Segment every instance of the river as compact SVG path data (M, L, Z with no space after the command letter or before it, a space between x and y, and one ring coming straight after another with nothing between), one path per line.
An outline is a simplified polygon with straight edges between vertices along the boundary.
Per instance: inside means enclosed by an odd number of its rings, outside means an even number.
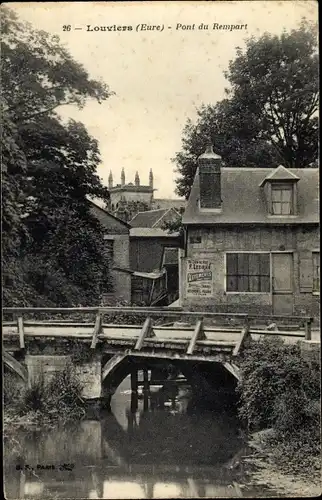
M155 402L156 394L151 396L149 407L140 398L138 409L135 413L131 412L131 394L128 378L121 383L112 399L112 412L51 430L38 429L17 431L12 442L4 447L5 494L7 499L99 499L174 498L257 497L272 496L273 491L264 486L251 485L241 459L249 452L244 442L236 417L198 410L189 411L189 390L183 385L176 397L165 397L161 406L151 408L151 400Z

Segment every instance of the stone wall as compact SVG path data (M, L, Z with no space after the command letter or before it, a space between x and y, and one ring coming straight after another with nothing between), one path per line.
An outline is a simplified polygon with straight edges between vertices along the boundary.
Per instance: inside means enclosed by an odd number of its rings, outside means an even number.
M294 278L293 284L294 294L294 314L319 316L319 296L312 293L312 287L303 287L303 266L312 256L312 250L319 250L319 229L315 226L305 228L292 226L274 227L251 227L245 228L241 226L237 228L189 228L187 232L187 252L185 256L181 250L180 269L180 303L184 309L195 310L211 310L215 312L247 312L255 314L272 314L272 293L227 293L225 289L226 271L225 255L227 251L293 252ZM202 297L187 297L187 266L189 259L203 259L211 264L213 277L210 285L211 295Z
M129 237L126 233L125 235L113 235L113 250L114 258L113 267L119 267L125 269L129 269L130 265L130 242ZM131 302L131 274L115 269L112 271L113 289L113 294L115 299L119 301L125 301L130 304Z
M28 382L29 386L41 379L46 383L50 382L56 373L63 370L71 359L71 355L33 355L27 354L25 358L25 362L28 370L29 378ZM101 357L98 353L94 353L91 361L75 364L75 371L83 387L82 396L86 399L93 399L100 398L101 394Z
M105 241L109 240L113 242L113 259L112 266L129 270L130 256L129 227L124 223L114 217L106 211L93 204L91 206L91 212L99 221L106 230L104 237ZM131 278L130 274L114 269L111 274L113 285L112 294L105 295L107 297L111 297L113 303L124 302L131 303ZM107 303L111 302L107 298Z
M319 340L301 340L300 343L300 347L302 356L308 361L313 361L319 363L320 363L321 349L321 344Z

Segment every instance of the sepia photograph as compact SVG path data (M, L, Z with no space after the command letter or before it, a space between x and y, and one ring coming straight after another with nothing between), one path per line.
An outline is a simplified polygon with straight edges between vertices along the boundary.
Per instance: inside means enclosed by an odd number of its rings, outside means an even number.
M318 2L314 0L253 0L169 1L4 2L0 7L1 23L2 361L3 491L5 500L236 498L310 498L321 495L321 380L319 180L319 83Z

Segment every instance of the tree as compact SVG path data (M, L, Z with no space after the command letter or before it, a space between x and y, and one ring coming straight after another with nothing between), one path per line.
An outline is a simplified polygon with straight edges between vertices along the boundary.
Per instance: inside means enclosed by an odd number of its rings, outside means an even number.
M139 201L130 200L128 201L124 200L120 200L118 207L115 212L118 217L126 222L127 222L131 221L138 212L142 212L147 211L149 210L149 206L146 202L138 200Z
M22 223L22 207L24 198L23 187L23 181L26 171L26 159L19 143L19 137L16 128L10 119L7 113L2 109L1 159L2 201L2 218L1 222L2 238L2 269L3 299L5 303L16 305L23 303L24 291L26 296L30 290L25 287L23 282L20 255L21 241L28 236L26 229Z
M90 97L100 102L112 95L106 84L90 79L85 69L73 59L66 49L59 44L59 40L45 32L35 30L27 23L22 23L10 9L2 7L2 55L1 64L4 125L3 129L4 149L3 227L3 244L6 252L4 290L4 296L6 304L22 303L28 304L69 305L76 303L98 303L101 281L106 279L107 262L105 258L102 227L91 214L87 201L89 195L108 201L110 195L95 172L100 159L97 141L90 136L83 124L70 120L66 125L56 112L60 105L73 104L81 108ZM22 294L17 294L17 288L22 288Z
M214 143L216 152L222 156L224 165L236 167L270 167L282 164L287 167L306 167L316 162L318 155L318 125L317 112L319 95L318 90L318 64L316 28L302 21L300 28L278 36L266 34L258 39L247 40L245 50L238 48L235 60L230 62L228 70L225 74L230 86L226 91L227 98L214 105L204 105L199 109L196 125L189 119L183 131L182 150L173 158L180 176L177 180L177 194L188 197L195 172L197 158L204 150L206 142L210 140Z
M84 106L89 97L101 102L106 99L112 94L106 84L90 79L88 73L82 65L76 62L65 48L60 44L59 37L53 36L46 32L33 29L30 24L19 21L15 13L6 7L2 7L2 67L2 93L6 101L8 113L19 123L28 121L44 114L48 115L61 105L74 104L80 107Z

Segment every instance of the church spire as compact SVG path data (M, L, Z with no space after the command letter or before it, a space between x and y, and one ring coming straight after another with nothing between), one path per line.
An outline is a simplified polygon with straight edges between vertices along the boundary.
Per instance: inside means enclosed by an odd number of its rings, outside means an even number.
M149 178L149 185L152 189L153 187L153 174L152 169L150 169Z
M135 186L140 186L140 180L139 176L138 171L136 171L135 178Z
M124 186L125 184L125 175L124 168L122 168L121 175L121 186Z
M112 172L111 170L108 178L108 187L111 188L113 187L113 177Z

